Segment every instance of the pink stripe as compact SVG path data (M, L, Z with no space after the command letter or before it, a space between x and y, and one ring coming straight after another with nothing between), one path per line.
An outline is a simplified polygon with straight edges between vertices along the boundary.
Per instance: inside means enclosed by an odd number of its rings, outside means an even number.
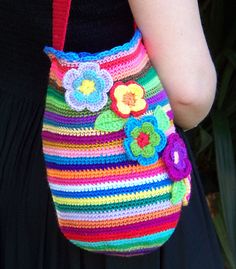
M52 156L71 157L95 157L99 156L116 155L125 153L125 151L123 147L122 146L120 147L111 148L101 149L97 148L94 150L88 149L90 150L63 150L46 147L44 147L44 153L45 153Z
M107 69L108 71L111 75L114 81L120 80L128 76L134 75L135 74L141 71L146 65L149 59L148 58L145 52L145 50L142 50L140 54L134 60L127 63L121 64L117 69L117 66L112 66L112 67Z

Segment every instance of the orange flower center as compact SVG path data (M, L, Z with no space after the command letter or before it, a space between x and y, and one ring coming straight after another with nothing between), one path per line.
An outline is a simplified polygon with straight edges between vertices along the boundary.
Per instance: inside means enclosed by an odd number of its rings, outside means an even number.
M149 144L149 134L148 134L141 132L140 132L139 136L137 138L137 143L141 149L142 148L143 148Z
M123 97L123 101L126 105L130 106L134 106L135 104L135 94L131 93L132 92L128 92L126 93L125 93Z

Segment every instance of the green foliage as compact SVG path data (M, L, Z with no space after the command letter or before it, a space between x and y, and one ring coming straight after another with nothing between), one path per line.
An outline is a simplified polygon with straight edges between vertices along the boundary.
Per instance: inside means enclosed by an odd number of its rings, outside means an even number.
M223 247L227 264L229 268L236 268L236 172L235 155L236 149L235 145L236 114L236 18L234 13L236 5L236 1L214 0L203 0L199 2L203 26L211 53L216 67L218 78L218 82L216 98L214 105L209 115L194 132L196 136L193 141L193 146L195 149L198 165L205 177L208 185L213 192L215 188L219 188L221 202L222 208L221 215L214 221L218 235Z

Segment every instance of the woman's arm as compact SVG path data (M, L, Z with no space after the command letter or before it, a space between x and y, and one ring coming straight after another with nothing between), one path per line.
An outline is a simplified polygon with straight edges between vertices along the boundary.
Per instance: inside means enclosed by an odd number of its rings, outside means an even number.
M214 99L216 86L216 73L206 42L201 24L197 0L129 0L130 6L137 24L143 34L144 42L154 67L156 68L170 99L170 102L175 115L175 122L184 129L190 129L197 125L208 113L212 105Z

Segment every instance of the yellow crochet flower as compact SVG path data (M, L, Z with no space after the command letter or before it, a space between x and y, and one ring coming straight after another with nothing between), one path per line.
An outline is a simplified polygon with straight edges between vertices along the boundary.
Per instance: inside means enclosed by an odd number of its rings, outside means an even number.
M130 81L126 83L119 82L115 83L111 90L110 91L110 97L112 101L111 108L117 115L123 118L128 118L131 114L136 117L141 115L146 112L148 106L146 101L144 98L145 92L143 88L138 84L134 81Z

